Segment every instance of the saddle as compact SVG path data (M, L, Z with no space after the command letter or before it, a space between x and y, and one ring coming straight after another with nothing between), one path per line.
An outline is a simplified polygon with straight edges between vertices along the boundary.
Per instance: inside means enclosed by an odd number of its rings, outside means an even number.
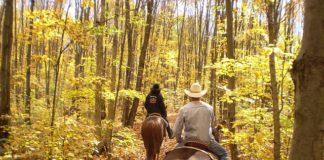
M212 152L211 151L208 146L209 145L204 144L200 142L192 141L187 141L189 142L185 143L185 147L186 146L197 148L208 152Z
M211 153L201 149L195 147L187 146L181 146L183 147L175 148L175 149L168 152L166 152L166 156L165 160L176 160L174 159L180 160L195 159L200 158L198 159L202 159L202 158L202 156L205 157L204 159L208 157L208 159L214 160L218 160L218 157L215 155Z
M185 144L183 145L186 146L197 148L203 150L207 152L211 152L210 147L211 146L207 143L200 140L196 138L189 138L191 139L187 139Z

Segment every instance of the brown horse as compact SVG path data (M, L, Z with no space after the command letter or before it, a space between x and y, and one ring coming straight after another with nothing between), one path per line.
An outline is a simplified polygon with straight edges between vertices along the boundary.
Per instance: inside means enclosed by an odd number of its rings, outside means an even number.
M185 146L177 148L167 153L164 159L165 160L218 160L218 158L217 156L212 154L208 148L208 145L206 144L200 143L196 141L188 141L185 145ZM221 129L221 126L217 126L217 128L213 128L213 132L212 132L214 137L218 142L219 138L219 133Z
M160 148L164 137L165 137L166 133L165 135L166 124L164 119L158 114L151 114L150 116L146 118L142 124L141 133L142 139L143 137L144 144L146 151L146 159L149 160L154 160L158 159L158 156L160 152Z

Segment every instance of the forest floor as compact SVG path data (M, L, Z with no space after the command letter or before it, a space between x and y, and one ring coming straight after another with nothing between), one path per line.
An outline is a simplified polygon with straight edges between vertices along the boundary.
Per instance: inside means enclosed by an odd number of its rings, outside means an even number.
M176 140L174 139L170 139L167 137L166 136L162 144L160 153L159 155L159 159L163 159L166 153L174 148L176 144ZM177 113L172 113L168 114L168 120L171 126L171 128L173 127L176 120ZM139 123L135 123L134 128L135 131L139 138L142 139L140 134L141 126L142 122L137 122ZM145 159L145 149L143 145L141 150L142 152L142 159Z

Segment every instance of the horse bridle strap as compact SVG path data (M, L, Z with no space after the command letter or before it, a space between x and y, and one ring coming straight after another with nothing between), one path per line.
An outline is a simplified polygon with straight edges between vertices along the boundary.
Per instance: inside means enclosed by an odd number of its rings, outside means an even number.
M203 153L208 155L212 160L217 160L218 158L213 154L201 149L193 147L187 146L182 146L178 148L175 148L175 150L185 148L187 148L199 151Z

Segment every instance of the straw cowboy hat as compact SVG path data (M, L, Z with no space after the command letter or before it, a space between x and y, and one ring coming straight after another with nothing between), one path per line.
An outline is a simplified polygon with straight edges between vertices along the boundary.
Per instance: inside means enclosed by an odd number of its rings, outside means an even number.
M190 88L190 90L185 89L184 91L186 95L190 96L188 97L199 98L203 96L207 93L207 90L202 90L202 89L201 85L197 82L193 84L192 84Z

